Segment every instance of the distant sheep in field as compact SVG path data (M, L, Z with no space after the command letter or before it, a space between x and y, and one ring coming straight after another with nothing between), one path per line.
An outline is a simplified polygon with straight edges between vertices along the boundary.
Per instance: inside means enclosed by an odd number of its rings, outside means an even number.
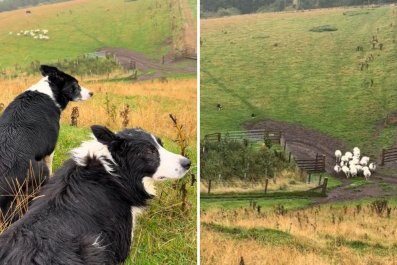
M19 36L23 35L27 37L30 37L37 40L49 40L50 38L48 35L49 31L46 29L33 29L29 30L22 30L20 31L15 35L19 37ZM11 33L10 35L12 35Z
M342 171L347 178L359 176L363 176L368 180L376 169L376 163L372 162L370 164L370 157L366 156L361 156L361 151L358 147L354 147L352 152L347 151L343 156L340 150L335 150L335 157L336 165L334 166L334 170L338 175Z
M218 103L217 106L218 111L222 110L223 108L222 104Z
M335 153L336 164L337 163L339 163L341 159L342 153L340 150L336 150Z
M350 176L350 171L348 167L347 166L343 166L342 169L343 172L348 179Z

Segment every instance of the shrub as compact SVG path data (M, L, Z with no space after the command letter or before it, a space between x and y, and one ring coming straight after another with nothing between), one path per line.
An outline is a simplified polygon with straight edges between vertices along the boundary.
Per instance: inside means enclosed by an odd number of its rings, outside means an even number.
M376 200L371 203L371 208L374 212L379 215L377 216L381 216L383 215L383 211L384 213L388 207L388 202L387 200L383 200L379 199L380 200Z
M323 26L319 26L311 28L310 31L315 32L324 32L331 31L335 31L339 30L334 26L330 25L321 25Z

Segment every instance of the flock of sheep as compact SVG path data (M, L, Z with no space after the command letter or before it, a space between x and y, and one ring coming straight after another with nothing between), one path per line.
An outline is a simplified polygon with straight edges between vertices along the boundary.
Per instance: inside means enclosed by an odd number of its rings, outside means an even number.
M335 152L336 164L334 168L334 171L339 174L341 171L345 174L347 178L351 177L360 176L364 176L367 181L376 169L376 164L373 162L370 163L370 158L367 156L361 156L360 148L354 147L353 152L346 152L343 156L341 150L336 150Z
M30 30L21 30L20 32L16 33L16 36L21 36L32 37L33 39L44 40L49 40L50 38L48 35L49 31L46 29L34 29ZM13 35L13 32L9 32L9 35Z

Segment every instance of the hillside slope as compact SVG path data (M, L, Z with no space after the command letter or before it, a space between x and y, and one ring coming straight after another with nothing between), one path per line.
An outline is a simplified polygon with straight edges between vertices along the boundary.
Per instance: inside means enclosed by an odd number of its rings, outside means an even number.
M345 140L349 145L360 145L366 150L377 152L380 147L388 147L394 144L396 127L392 125L384 125L385 118L397 109L397 47L396 43L397 31L397 7L383 7L371 9L330 9L293 13L275 13L239 16L219 19L210 19L202 21L201 76L201 136L212 132L239 129L243 123L269 118L276 120L295 123L324 132L334 137ZM312 27L330 25L336 27L337 31L323 32L311 32ZM371 49L373 35L378 39L375 49ZM367 60L369 66L361 71L361 64ZM219 102L224 108L219 112L216 106ZM363 51L357 51L358 46L363 47ZM379 42L383 44L382 51L379 47Z
M69 2L33 7L28 8L32 12L28 15L24 9L0 13L0 44L2 48L2 58L0 62L0 68L8 67L17 64L24 65L34 60L47 61L75 57L90 52L94 52L97 48L112 47L127 48L136 52L142 53L152 58L160 60L161 56L167 54L171 46L173 30L178 30L177 26L172 26L172 14L174 14L178 4L176 0L142 0L134 1L114 0L75 0ZM50 40L38 40L31 37L17 36L18 32L32 29L47 29Z

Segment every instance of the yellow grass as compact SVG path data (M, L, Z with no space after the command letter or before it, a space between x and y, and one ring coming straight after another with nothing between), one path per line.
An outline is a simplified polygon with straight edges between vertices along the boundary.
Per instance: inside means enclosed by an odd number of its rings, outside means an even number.
M292 246L283 252L279 246L265 246L253 241L248 243L255 245L252 250L242 241L235 241L225 240L216 232L204 230L201 238L202 254L208 261L219 260L220 264L238 264L235 260L241 253L253 259L253 263L247 261L247 264L270 264L272 263L255 263L258 253L264 253L265 260L271 260L275 261L280 257L280 263L273 264L397 264L396 251L391 249L397 244L397 211L394 207L390 219L384 216L380 217L371 211L370 207L363 203L359 213L354 204L347 207L340 207L327 205L317 206L303 210L292 211L283 216L275 214L271 211L259 214L248 209L248 213L242 209L228 212L216 210L211 210L201 215L201 221L207 223L212 222L231 227L241 227L246 229L255 228L270 228L290 233L301 242L308 242L317 247L316 251L311 250L300 253ZM346 245L338 245L341 239L347 241L357 241L374 246L378 244L384 247L383 254L378 254L370 248L362 252ZM288 263L285 256L290 256L291 260L295 260L299 263ZM203 263L207 264L219 264L217 263Z
M63 113L61 122L69 124L73 106L78 106L80 116L78 120L79 127L88 127L93 124L102 124L110 126L113 129L118 130L122 128L122 119L119 114L124 108L125 104L129 104L131 109L129 127L141 127L158 135L172 139L175 137L175 132L168 114L173 113L184 126L188 140L192 143L196 141L196 121L197 117L196 112L196 79L187 79L183 80L168 80L168 82L152 81L139 82L135 83L123 82L113 82L93 81L85 83L80 81L80 84L94 92L94 97L88 101L69 104L67 108ZM7 106L16 96L38 81L40 76L6 80L0 78L0 86L2 89L2 95L0 102ZM114 105L116 116L115 122L110 118L106 110L106 93L108 93L109 105Z
M296 250L289 247L270 247L259 244L253 240L235 240L231 238L215 232L212 232L205 228L201 229L201 260L203 265L209 264L226 265L238 265L242 256L246 265L271 265L310 264L323 265L327 264L320 255L312 253L301 253Z

